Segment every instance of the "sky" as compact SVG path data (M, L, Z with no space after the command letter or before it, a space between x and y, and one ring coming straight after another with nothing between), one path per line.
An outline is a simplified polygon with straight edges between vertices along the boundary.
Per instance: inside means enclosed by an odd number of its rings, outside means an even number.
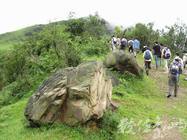
M186 17L187 9L185 0L0 0L0 33L8 32L20 29L29 26L37 24L45 24L54 21L66 20L70 11L75 12L75 17L80 17L87 16L96 12L103 18L114 25L121 25L124 27L132 26L139 22L146 23L153 22L156 28L160 29L165 27L165 25L171 25L175 23L179 19L187 25L187 15Z

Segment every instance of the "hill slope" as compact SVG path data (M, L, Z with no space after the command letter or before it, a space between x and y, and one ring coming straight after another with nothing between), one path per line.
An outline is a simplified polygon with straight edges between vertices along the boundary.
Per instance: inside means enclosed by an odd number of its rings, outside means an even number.
M0 140L26 140L24 139L36 140L53 139L51 140L68 139L79 139L100 140L117 139L121 140L125 139L129 140L138 139L155 139L155 137L159 139L167 139L171 140L171 137L177 139L187 139L187 113L186 109L187 103L187 82L183 80L185 75L180 76L180 89L178 98L166 99L167 85L167 76L162 69L155 71L154 66L149 77L145 76L142 80L131 75L125 74L113 73L122 83L113 89L113 101L119 105L119 108L114 112L109 111L105 113L104 117L99 121L98 125L92 122L86 126L72 127L56 124L43 126L40 128L28 128L23 114L27 101L31 95L45 78L58 69L70 66L75 66L83 61L98 60L102 60L109 51L108 44L109 32L105 21L95 15L90 17L66 21L48 25L39 25L27 28L11 33L0 35L0 52L4 52L0 56ZM138 63L143 66L142 53L137 58ZM14 43L20 42L24 42L12 49ZM139 33L145 33L143 31ZM10 49L11 51L6 51Z
M13 47L14 44L18 43L23 40L24 40L26 36L30 35L31 33L41 31L45 25L36 25L34 26L33 26L25 28L12 32L5 33L0 35L0 51L4 51L9 50Z
M187 139L187 129L183 127L185 122L187 122L187 113L186 109L187 103L187 95L184 94L187 93L187 82L183 80L185 76L181 76L180 83L180 87L179 96L176 98L166 99L165 95L167 91L167 76L162 70L156 71L153 69L150 77L145 76L144 79L138 79L134 77L126 75L126 76L117 74L120 78L121 84L113 89L113 99L120 104L119 108L115 113L114 111L108 119L105 115L105 119L109 122L100 128L93 126L73 127L69 127L65 125L60 125L44 126L40 128L27 128L24 120L23 112L28 98L24 98L23 100L11 105L4 107L0 109L0 128L1 126L0 133L2 139L5 140L12 139L10 140L25 139L36 140L36 139L40 140L49 139L53 140L62 139L90 139L88 140L96 139L100 140L109 139L118 139L122 140L125 139L129 140L136 139L138 140L143 139L147 139L151 140L158 136L158 139L170 139L171 137L179 139ZM159 122L167 120L167 124L178 123L178 126L170 131L164 131L155 125L160 123ZM124 133L119 133L111 131L110 125L113 126L117 120L120 122L118 118L121 120L127 120L121 124L121 127L117 129L120 130ZM138 58L140 65L143 63L140 55ZM164 123L161 123L161 128L164 127ZM182 120L184 122L179 122ZM154 131L158 129L158 131Z

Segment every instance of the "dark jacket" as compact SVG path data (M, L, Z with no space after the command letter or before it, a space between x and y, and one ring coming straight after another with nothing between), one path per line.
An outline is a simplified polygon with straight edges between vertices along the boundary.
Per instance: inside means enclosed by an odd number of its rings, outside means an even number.
M154 55L158 55L156 56L161 57L161 49L160 45L156 44L154 47L153 45L153 49Z

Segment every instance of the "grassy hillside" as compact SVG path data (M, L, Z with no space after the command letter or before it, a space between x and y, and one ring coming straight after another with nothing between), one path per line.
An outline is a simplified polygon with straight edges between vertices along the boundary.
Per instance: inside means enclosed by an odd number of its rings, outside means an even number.
M64 139L93 140L139 140L144 139L149 140L153 139L153 136L157 135L157 129L163 136L168 135L176 139L187 139L187 113L186 109L187 103L187 82L183 80L185 75L180 76L180 85L179 96L176 98L166 99L167 85L167 75L161 67L157 72L153 66L149 77L145 75L142 79L136 77L128 74L112 73L121 81L118 86L114 87L112 96L113 102L119 105L118 109L114 112L110 111L105 112L103 117L98 124L91 122L84 126L72 127L61 124L46 125L39 128L29 128L23 114L27 102L29 98L34 92L43 80L59 69L70 66L75 66L84 61L97 60L101 62L109 51L108 46L109 32L105 21L97 16L89 16L91 17L76 19L45 25L39 25L27 28L14 32L0 35L0 140L48 140L60 140ZM137 56L137 63L143 67L142 53ZM134 32L141 35L142 32ZM15 48L13 44L17 44ZM134 28L139 31L139 28ZM168 133L167 129L171 130ZM166 130L161 129L164 127Z
M26 96L29 91L35 89L37 85L49 75L54 72L61 68L72 66L76 66L82 62L86 56L91 56L89 57L96 56L106 54L109 50L107 46L107 42L109 31L106 22L101 18L97 16L89 16L89 17L58 22L45 25L40 25L26 28L15 32L4 34L0 36L0 42L3 47L1 47L0 62L0 106L10 104L19 100L23 97ZM6 50L8 51L1 51Z
M92 140L99 139L97 140L116 139L122 140L124 139L131 140L133 139L138 140L146 138L146 134L151 133L152 129L151 124L155 124L162 120L163 118L167 117L168 121L172 121L173 117L174 118L179 121L180 119L187 121L187 114L186 110L187 102L187 96L184 94L187 93L187 82L183 81L184 75L181 78L179 97L175 99L166 99L165 97L167 89L167 77L162 70L156 71L152 69L150 78L146 76L142 79L138 79L132 76L128 75L115 74L120 78L121 84L113 89L113 100L119 104L119 109L108 116L104 116L104 124L99 128L94 126L70 127L65 125L61 125L55 124L51 126L44 126L40 128L28 128L26 125L25 119L23 115L24 110L28 97L14 104L3 107L0 110L0 121L1 119L0 128L1 126L0 134L2 140L15 140L20 139L41 140L48 139L52 140L65 139L87 139ZM125 118L129 120L123 125L124 133L118 133L118 131L112 129L112 127L116 126L116 122L119 122ZM187 139L187 129L180 129L180 132L183 138ZM139 62L142 63L141 54L138 58Z
M26 36L30 35L31 33L40 31L45 26L43 25L37 25L33 26L22 29L12 32L5 33L0 35L0 52L4 51L11 50L14 45L20 42L26 38Z

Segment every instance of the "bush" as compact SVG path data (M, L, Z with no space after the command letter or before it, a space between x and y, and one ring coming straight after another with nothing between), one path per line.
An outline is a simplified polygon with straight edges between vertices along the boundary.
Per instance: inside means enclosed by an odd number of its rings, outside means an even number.
M90 56L97 55L102 55L106 54L109 50L107 46L107 44L104 39L98 40L93 40L95 39L91 40L84 46L84 48L83 52Z
M63 51L65 63L67 66L74 66L74 67L81 63L81 58L79 50L75 47L71 46L64 46L63 49Z
M14 82L3 88L3 89L0 93L0 106L5 105L7 105L15 102L20 99L25 95L25 91L28 89L30 89L30 83L27 82L30 82L25 80L25 79L23 80L18 80Z
M12 52L5 54L7 55L4 55L1 61L1 65L0 72L1 70L1 75L0 77L3 77L4 83L7 84L8 84L15 81L18 76L23 74L26 62L26 56L27 56L25 51L20 48L18 48L14 49Z
M17 50L16 54L14 51L5 59L1 65L0 71L2 71L0 77L0 84L2 85L0 88L3 88L2 92L0 104L5 105L10 104L22 98L27 92L36 87L35 85L36 81L41 82L45 76L55 71L60 68L62 68L68 66L77 66L80 62L81 61L80 56L73 47L68 47L64 49L63 50L61 55L60 53L60 58L55 54L57 53L53 50L55 49L50 49L47 53L47 51L42 52L40 56L34 55L29 55L25 53L22 52L24 52L24 48L19 50Z
M115 133L117 133L119 122L120 124L120 117L121 119L120 115L115 112L110 111L106 111L104 114L103 118L102 116L101 124L101 128L111 134L112 137L113 135L114 137Z
M87 18L76 19L70 20L63 23L53 23L46 25L42 26L40 30L34 31L29 31L30 36L28 34L22 38L21 44L16 45L14 49L6 54L0 54L0 89L3 93L0 97L1 99L0 104L9 104L20 99L25 96L25 94L34 89L45 77L54 72L60 68L75 66L81 63L81 53L88 55L102 55L108 51L105 40L102 36L106 35L107 31L104 20L101 19L97 16L91 16Z
M84 26L85 22L84 19L72 19L70 20L66 23L67 27L67 29L65 29L73 35L76 36L81 35L84 31Z

